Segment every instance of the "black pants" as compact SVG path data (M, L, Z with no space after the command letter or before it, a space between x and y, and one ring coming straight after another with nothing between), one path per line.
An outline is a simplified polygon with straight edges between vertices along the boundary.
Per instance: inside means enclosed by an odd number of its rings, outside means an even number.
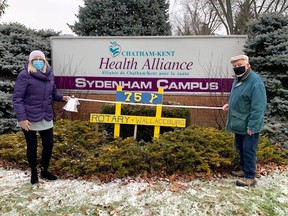
M42 150L41 167L45 170L47 170L49 165L52 153L53 145L53 128L51 128L46 130L40 131L39 132L42 142L43 149ZM27 145L27 152L26 152L29 165L30 165L31 169L33 169L37 167L37 131L27 131L23 130L25 137Z

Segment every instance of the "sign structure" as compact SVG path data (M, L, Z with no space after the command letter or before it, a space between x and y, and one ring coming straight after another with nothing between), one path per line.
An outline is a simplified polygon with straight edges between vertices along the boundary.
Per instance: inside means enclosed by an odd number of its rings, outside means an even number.
M160 88L164 89L166 94L190 94L229 93L233 82L233 72L230 62L231 56L242 54L244 45L247 39L245 35L230 36L191 36L181 37L165 36L143 37L139 36L131 37L51 37L52 55L52 64L55 75L55 82L58 89L78 91L84 91L90 93L115 93L116 86L122 86L125 91L142 92L157 92Z
M99 123L114 123L114 137L120 137L120 124L131 124L136 126L141 125L154 126L154 138L159 138L160 132L160 126L173 127L186 127L186 119L178 118L173 118L161 117L162 110L163 94L163 89L159 89L158 93L134 92L123 92L121 86L117 86L116 101L123 102L130 102L128 103L134 102L152 104L156 105L156 117L146 116L141 116L121 115L121 103L116 103L115 111L115 115L109 114L102 114L90 113L90 122Z

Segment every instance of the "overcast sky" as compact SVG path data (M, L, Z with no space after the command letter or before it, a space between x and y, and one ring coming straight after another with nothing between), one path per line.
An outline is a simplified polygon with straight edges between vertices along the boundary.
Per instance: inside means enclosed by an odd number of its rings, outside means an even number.
M80 4L82 6L84 5L83 0L8 0L9 7L5 10L5 14L0 18L1 23L6 22L17 22L23 24L27 27L33 29L52 29L56 31L62 31L62 34L73 34L67 24L74 24L75 21L77 21L75 14L78 14Z
M67 25L67 23L73 25L75 21L79 21L74 14L78 14L79 6L84 6L84 0L8 0L9 7L5 10L5 14L0 18L1 23L13 22L17 22L23 24L28 28L40 30L41 29L52 29L56 31L62 31L62 34L74 34Z

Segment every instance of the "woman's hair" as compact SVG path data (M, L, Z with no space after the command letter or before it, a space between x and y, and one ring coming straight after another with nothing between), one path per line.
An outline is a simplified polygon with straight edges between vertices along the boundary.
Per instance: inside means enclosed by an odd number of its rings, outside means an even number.
M33 65L32 63L33 59L29 61L28 64L28 73L35 72L37 72L37 70ZM46 59L42 59L44 62L45 63L42 71L44 73L46 73L47 68L50 67L50 66Z

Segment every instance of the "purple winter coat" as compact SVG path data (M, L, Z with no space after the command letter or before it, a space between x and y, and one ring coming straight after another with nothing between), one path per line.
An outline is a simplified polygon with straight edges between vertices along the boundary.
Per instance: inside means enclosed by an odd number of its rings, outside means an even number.
M46 73L43 73L40 71L28 73L27 70L27 64L26 62L25 67L19 74L16 80L14 88L13 101L13 107L18 121L28 120L32 122L36 122L40 121L44 119L48 121L53 120L53 114L52 101L62 101L64 95L58 94L54 82L54 76L51 67L47 67Z

